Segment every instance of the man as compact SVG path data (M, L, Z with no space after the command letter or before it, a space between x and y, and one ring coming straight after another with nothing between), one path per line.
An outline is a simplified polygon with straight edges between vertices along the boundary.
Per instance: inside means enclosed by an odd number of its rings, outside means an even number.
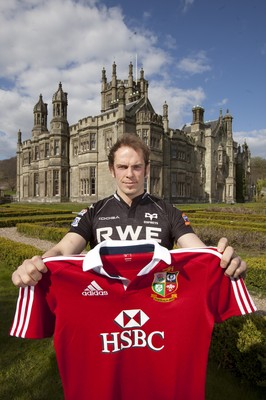
M89 242L92 249L98 243L105 239L120 240L126 240L155 239L163 246L171 249L175 242L181 248L193 248L206 246L193 231L186 217L177 209L163 200L147 193L144 189L145 178L149 173L149 149L138 136L131 134L126 134L117 141L111 149L108 158L110 171L116 182L117 190L115 194L103 200L99 201L89 209L82 210L78 216L73 222L70 230L61 241L45 253L42 257L63 256L81 253ZM35 256L29 260L25 260L12 275L12 281L17 287L35 286L47 269L40 256ZM227 275L236 278L246 271L246 263L234 254L234 249L228 245L227 238L221 238L218 244L218 251L223 252L221 266Z

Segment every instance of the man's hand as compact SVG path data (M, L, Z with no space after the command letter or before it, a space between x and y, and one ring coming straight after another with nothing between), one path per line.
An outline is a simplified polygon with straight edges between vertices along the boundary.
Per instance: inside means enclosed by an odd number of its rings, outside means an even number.
M43 273L47 272L47 268L43 262L41 256L35 256L30 259L26 259L12 274L12 281L14 285L18 287L35 286L42 277Z
M225 275L230 276L228 277L236 278L240 277L245 278L247 267L247 266L246 262L241 259L240 257L235 254L233 247L229 246L228 245L228 240L225 238L221 238L218 243L217 248L220 253L223 253L221 260L220 266L225 269Z

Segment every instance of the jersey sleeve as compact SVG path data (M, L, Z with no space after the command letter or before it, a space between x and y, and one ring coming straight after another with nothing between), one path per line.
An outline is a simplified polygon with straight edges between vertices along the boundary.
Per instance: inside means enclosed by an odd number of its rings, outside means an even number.
M214 282L210 283L212 288L210 292L209 305L212 309L213 315L214 313L215 322L219 323L224 321L229 318L234 316L238 316L248 314L256 311L256 307L250 295L242 278L235 279L225 276L223 272L218 265L216 269L217 275L217 279L215 283Z
M42 286L43 286L40 281L37 286L29 286L25 288L20 288L19 294L18 296L15 314L12 326L10 332L10 336L25 338L39 339L52 336L54 331L55 317L51 311L46 301L46 296Z
M182 211L178 209L174 206L170 205L168 212L169 213L172 232L175 241L176 241L182 236L185 234L190 233L194 233L194 231L187 216Z
M84 238L87 244L90 241L92 233L92 225L93 211L93 207L89 207L91 208L87 208L80 211L71 224L71 226L69 232L77 233L78 234Z

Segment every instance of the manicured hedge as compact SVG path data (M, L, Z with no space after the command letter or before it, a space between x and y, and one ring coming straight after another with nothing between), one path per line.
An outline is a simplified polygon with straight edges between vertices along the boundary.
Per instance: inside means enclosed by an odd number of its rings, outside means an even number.
M49 227L41 225L35 224L25 223L16 225L18 232L19 232L31 237L36 237L40 239L48 240L56 243L60 241L67 232L68 232L69 228L65 228Z
M73 220L75 216L73 214L69 214L69 216L68 217L64 214L57 214L53 215L39 215L25 216L5 218L0 218L0 227L13 227L17 225L19 223L26 223L51 221L57 222L56 221L66 220L68 218L69 218L69 222Z
M225 369L229 369L243 380L247 380L259 386L266 386L266 317L258 313L245 316L232 318L221 324L215 326L213 334L209 357L217 363L221 367Z
M209 219L205 218L206 219L200 218L194 218L189 220L193 226L198 226L202 227L205 226L209 226L215 228L220 228L233 230L240 229L243 231L247 231L248 232L253 231L257 231L261 232L266 233L266 224L252 222L234 221Z
M246 282L247 286L250 286L259 289L266 297L266 256L261 256L263 257L255 257L245 258L246 263L247 261L248 268L248 272L246 278Z
M69 211L65 210L42 210L44 209L36 210L32 210L18 209L14 209L16 210L11 210L5 211L5 213L3 215L4 218L17 217L25 216L50 215L52 218L53 214L69 214Z
M9 266L11 271L15 270L24 260L32 257L35 255L40 255L44 252L32 246L26 245L22 243L18 243L4 238L0 237L0 245L1 249L0 254L0 262L2 262Z
M248 213L238 214L227 213L220 211L216 212L200 211L201 212L197 211L195 213L191 214L193 219L195 218L213 220L223 220L239 222L240 221L248 222L252 223L253 222L257 222L262 224L266 223L266 217L265 215L253 214L246 214Z
M239 254L239 249L251 250L253 255L254 251L255 252L260 254L266 251L266 234L257 230L251 231L251 229L247 230L239 228L237 229L232 227L229 229L224 227L218 226L213 226L209 223L208 226L196 226L192 225L196 233L206 245L211 246L216 246L218 242L221 237L226 237L228 240L230 245L234 247Z

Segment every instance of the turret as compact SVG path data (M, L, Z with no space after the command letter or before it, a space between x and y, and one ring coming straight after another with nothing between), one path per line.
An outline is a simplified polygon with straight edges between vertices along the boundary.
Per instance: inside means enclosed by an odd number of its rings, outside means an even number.
M168 105L165 100L165 102L163 106L163 120L164 132L167 133L169 129L168 111Z
M232 122L233 118L231 114L230 115L229 111L228 109L223 119L224 123L224 126L227 133L227 137L232 139Z
M132 93L133 87L133 66L132 62L130 62L129 67L128 85L129 90L130 88L130 93Z
M22 134L20 130L20 128L17 135L18 139L17 142L17 144L19 147L22 143Z
M53 96L52 102L53 106L53 119L60 119L67 120L67 108L68 102L67 97L67 93L63 92L62 85L61 81L59 84L59 88L58 89Z
M191 131L192 133L199 132L203 129L204 129L204 108L198 105L194 107L193 106L192 111L193 117L191 125Z
M117 100L117 82L116 69L116 65L114 61L112 68L112 100L115 101Z
M34 107L33 111L34 117L34 125L32 131L32 137L36 137L42 133L44 133L48 132L47 127L47 119L48 113L47 108L47 104L43 102L43 99L41 94L40 93L39 99L35 106Z
M192 110L193 116L193 124L203 124L204 122L204 111L205 111L203 107L199 106L194 106Z

